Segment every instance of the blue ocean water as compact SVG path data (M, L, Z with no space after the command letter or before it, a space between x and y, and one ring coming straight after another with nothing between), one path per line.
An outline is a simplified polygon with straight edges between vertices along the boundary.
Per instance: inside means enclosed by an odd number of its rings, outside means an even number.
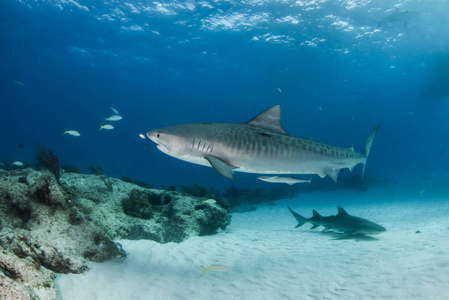
M85 173L88 166L102 166L106 175L117 177L126 176L153 184L172 185L197 183L204 186L264 187L269 184L256 181L254 175L237 173L234 182L222 177L212 169L183 162L161 153L151 141L139 139L139 134L157 128L193 122L245 122L272 105L281 104L284 129L290 134L344 147L354 144L356 151L361 153L365 141L374 126L382 124L365 171L368 179L393 181L447 177L449 137L449 17L449 1L383 1L357 0L333 1L327 0L161 1L47 1L5 0L0 2L0 141L0 160L8 164L14 161L34 163L35 145L51 149L62 163L80 166ZM98 130L103 118L113 114L112 106L123 116L112 131ZM387 18L400 10L417 13L407 18L391 21ZM362 176L359 166L353 173L343 172L342 179ZM81 136L62 135L65 129L79 131Z

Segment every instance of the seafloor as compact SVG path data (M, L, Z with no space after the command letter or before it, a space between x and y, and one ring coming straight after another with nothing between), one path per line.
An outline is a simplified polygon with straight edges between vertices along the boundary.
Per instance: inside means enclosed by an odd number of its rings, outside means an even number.
M91 270L83 275L60 275L56 281L63 300L90 299L356 299L446 299L449 291L449 258L447 254L449 247L449 205L446 182L442 180L399 183L392 183L370 188L366 191L342 190L331 192L314 192L303 194L298 198L278 201L273 205L261 206L255 211L233 214L231 225L217 235L190 238L180 243L162 244L148 240L132 241L120 240L129 255L126 260L115 260L102 263L89 263ZM386 227L388 231L369 239L335 239L335 234L310 229L310 224L295 229L296 222L286 208L287 201L292 208L307 217L311 216L312 209L316 209L323 215L334 215L341 204L350 214L369 219ZM230 269L226 272L207 271L202 277L200 267L214 264L225 265Z

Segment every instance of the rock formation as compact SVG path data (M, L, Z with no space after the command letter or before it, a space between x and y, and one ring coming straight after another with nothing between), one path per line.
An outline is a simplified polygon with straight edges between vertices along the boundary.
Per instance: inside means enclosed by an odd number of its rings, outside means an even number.
M230 222L229 211L216 204L202 204L201 199L185 196L178 193L144 188L116 179L100 175L89 175L65 173L57 181L53 173L36 171L30 168L22 170L6 171L0 170L0 299L59 299L53 283L55 273L81 273L88 270L88 261L102 262L114 258L124 258L126 254L119 244L113 241L123 239L150 239L161 243L172 242L180 242L190 237L215 233L218 228L225 228Z

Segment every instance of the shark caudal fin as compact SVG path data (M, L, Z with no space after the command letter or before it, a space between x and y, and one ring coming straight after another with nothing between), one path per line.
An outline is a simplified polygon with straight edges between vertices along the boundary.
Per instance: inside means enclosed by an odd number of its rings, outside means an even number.
M291 213L298 222L298 224L294 227L297 228L301 226L307 222L307 219L300 215L294 211L287 205L287 206Z
M363 155L367 156L365 162L361 163L363 164L362 174L362 178L364 177L366 162L366 161L368 158L375 138L380 127L380 125L377 125L373 130L369 136L365 144L364 150L363 151Z

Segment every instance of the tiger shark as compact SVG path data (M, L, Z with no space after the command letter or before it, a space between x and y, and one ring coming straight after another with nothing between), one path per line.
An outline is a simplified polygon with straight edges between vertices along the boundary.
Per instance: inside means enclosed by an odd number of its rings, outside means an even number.
M232 180L234 171L249 173L266 174L317 174L323 178L327 175L336 182L341 169L346 168L352 169L358 164L363 164L363 174L366 162L379 127L376 126L366 141L365 148L362 154L356 153L353 147L341 148L303 138L288 135L282 127L280 105L276 105L267 109L246 123L197 123L181 125L152 130L147 133L148 138L157 144L159 150L171 156L192 163L212 167L220 174Z
M332 230L343 234L341 238L343 238L360 235L370 235L377 234L387 231L384 227L368 220L358 217L350 215L340 206L338 206L338 214L335 216L322 216L315 210L313 210L313 216L307 219L294 211L288 206L291 213L298 222L297 226L294 228L297 228L308 222L313 225L311 229L314 229L320 226L325 226L325 231Z

